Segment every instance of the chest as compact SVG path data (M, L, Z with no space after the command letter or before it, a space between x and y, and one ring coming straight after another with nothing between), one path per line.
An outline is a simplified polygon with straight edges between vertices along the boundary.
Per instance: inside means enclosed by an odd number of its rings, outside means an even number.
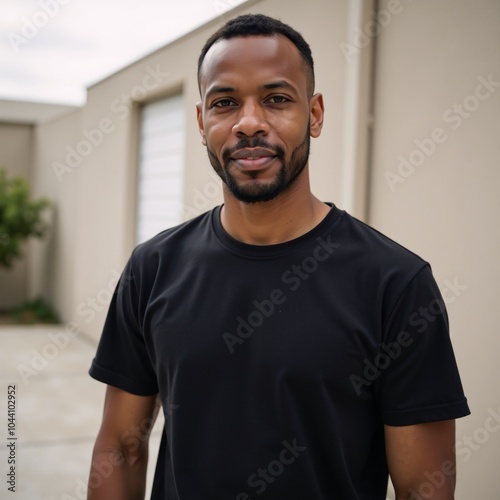
M371 298L362 287L353 285L357 280L346 281L335 262L325 262L307 266L288 261L280 263L259 262L236 266L229 262L208 262L193 262L181 269L168 270L157 277L143 320L145 338L160 380L170 387L175 380L189 383L198 389L209 381L213 384L231 379L247 384L248 380L261 378L278 379L291 386L317 387L319 382L333 388L338 394L350 391L349 376L364 369L363 361L374 356L380 334L377 319L375 297ZM224 270L216 273L214 269Z

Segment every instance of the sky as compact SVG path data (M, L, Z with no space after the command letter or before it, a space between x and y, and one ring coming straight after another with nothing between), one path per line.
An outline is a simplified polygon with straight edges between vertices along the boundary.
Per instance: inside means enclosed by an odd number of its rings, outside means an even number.
M72 105L84 105L86 97L85 88L149 53L210 20L220 16L246 0L0 0L0 99L42 102Z

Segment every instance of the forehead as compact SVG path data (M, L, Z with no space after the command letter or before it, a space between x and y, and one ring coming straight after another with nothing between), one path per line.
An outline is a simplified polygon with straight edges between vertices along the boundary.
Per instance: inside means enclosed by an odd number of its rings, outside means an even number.
M239 81L247 83L255 82L261 84L267 82L264 80L290 80L302 92L306 92L306 78L303 59L295 45L285 36L277 34L272 36L259 36L237 37L219 40L208 50L202 65L200 75L200 84L203 97L207 89L213 85L233 85Z

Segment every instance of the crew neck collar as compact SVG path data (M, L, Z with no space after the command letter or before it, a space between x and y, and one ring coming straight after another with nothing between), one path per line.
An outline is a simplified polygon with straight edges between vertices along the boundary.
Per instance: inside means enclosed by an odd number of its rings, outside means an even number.
M280 243L268 245L255 245L242 242L229 235L223 227L220 219L222 204L212 210L212 227L215 234L220 243L228 250L241 256L256 259L263 259L276 257L290 253L307 243L316 239L330 229L333 224L337 222L343 212L330 202L326 202L331 208L322 221L306 233L294 239Z

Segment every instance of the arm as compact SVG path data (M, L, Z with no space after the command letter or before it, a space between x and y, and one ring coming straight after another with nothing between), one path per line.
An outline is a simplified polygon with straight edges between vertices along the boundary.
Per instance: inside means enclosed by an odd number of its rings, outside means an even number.
M93 451L92 462L89 479L88 498L94 500L101 500L113 498L119 500L139 500L144 498L145 490L149 437L160 406L156 404L157 396L138 396L108 385L105 398L103 418Z
M454 448L455 442L455 420L450 420L398 427L385 426L385 439L387 459L389 471L395 490L397 500L420 500L424 499L441 500L453 500L456 480L455 470L456 465Z

